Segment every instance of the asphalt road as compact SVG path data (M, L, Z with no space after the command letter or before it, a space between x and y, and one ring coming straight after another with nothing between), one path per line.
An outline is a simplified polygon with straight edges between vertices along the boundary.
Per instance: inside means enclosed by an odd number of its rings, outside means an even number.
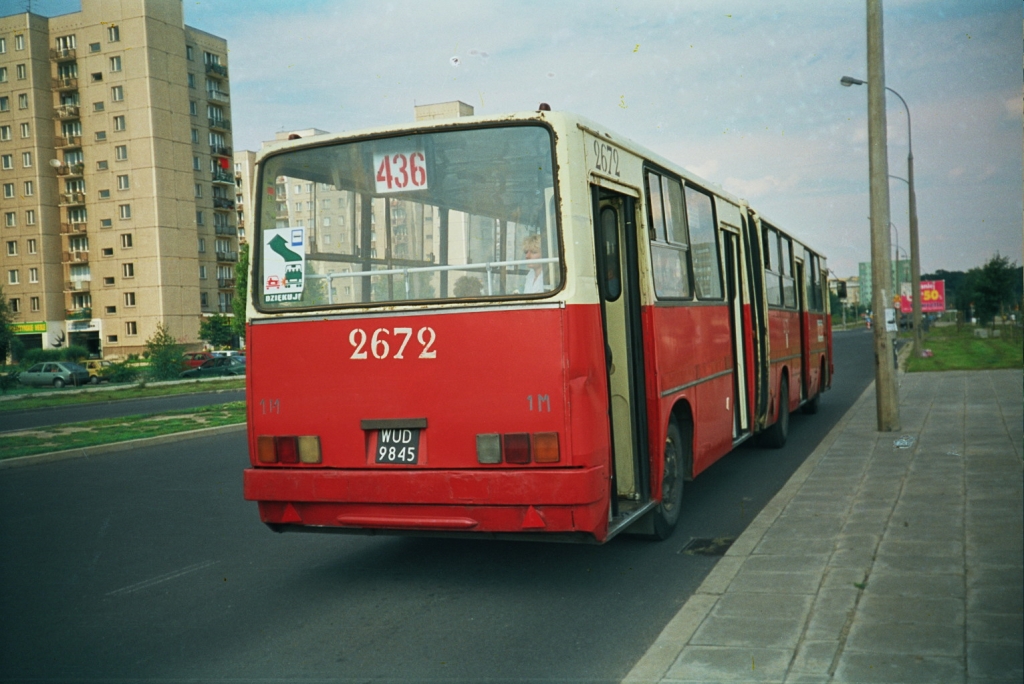
M246 391L238 389L129 400L111 401L89 404L79 404L62 407L17 411L0 411L0 433L10 431L108 418L116 418L124 416L154 414L175 410L186 409L244 400Z
M229 435L94 457L0 471L0 681L199 681L618 681L633 665L712 568L717 558L680 553L691 537L737 537L866 387L872 376L872 337L858 331L835 334L837 378L816 416L793 415L789 445L778 451L744 447L722 460L687 487L680 528L672 539L659 543L620 537L603 546L334 535L276 535L259 524L255 504L242 501L241 472L247 464L243 435Z

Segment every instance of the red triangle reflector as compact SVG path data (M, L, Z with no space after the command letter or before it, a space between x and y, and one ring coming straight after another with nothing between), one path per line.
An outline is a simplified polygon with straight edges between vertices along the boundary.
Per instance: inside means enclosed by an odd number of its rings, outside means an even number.
M525 514L522 526L523 529L542 529L546 527L546 524L544 520L537 510L532 506L530 506Z
M301 523L302 519L295 508L291 503L287 503L284 509L281 520L282 523Z

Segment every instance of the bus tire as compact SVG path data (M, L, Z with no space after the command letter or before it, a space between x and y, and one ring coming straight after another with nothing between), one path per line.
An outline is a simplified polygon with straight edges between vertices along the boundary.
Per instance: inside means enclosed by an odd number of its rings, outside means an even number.
M780 390L778 404L778 414L776 422L767 430L762 434L761 441L761 445L771 448L781 448L785 445L788 438L789 422L788 387L788 379L784 375L780 384Z
M819 409L821 395L820 391L803 405L801 409L802 413L809 415L813 415L817 413Z
M653 520L654 538L665 541L672 535L678 523L681 508L685 476L684 470L688 461L687 457L690 441L685 440L674 415L670 421L667 432L664 453L664 471L662 481L662 498L654 512Z

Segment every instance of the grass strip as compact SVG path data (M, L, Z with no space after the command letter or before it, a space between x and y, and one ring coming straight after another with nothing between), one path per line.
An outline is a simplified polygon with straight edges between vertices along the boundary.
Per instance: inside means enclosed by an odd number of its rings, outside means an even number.
M148 415L139 415L51 426L15 432L5 433L0 444L0 460L49 452L60 451L164 435L204 428L242 423L246 421L245 401Z
M18 397L0 402L0 412L25 410L136 399L198 393L205 393L224 390L245 389L245 378L231 378L220 381L186 382L162 385L131 384L118 389L106 389L110 385L104 385L100 388L68 389L43 393L34 393L30 391Z
M954 326L933 328L923 339L923 349L931 351L931 357L924 358L912 353L908 360L907 371L913 372L959 370L979 370L1013 368L1024 368L1024 349L1019 332L1015 333L1011 327L997 328L1001 337L975 337L974 332L977 328L965 326L958 332Z

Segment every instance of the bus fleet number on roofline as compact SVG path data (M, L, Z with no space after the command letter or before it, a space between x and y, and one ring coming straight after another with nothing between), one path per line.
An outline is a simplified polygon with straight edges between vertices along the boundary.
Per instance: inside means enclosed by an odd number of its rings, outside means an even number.
M413 328L397 327L391 330L384 328L375 329L369 337L366 331L359 328L353 329L349 335L349 341L354 350L350 358L357 360L368 359L371 354L374 359L385 359L390 356L396 359L404 359L407 345L413 337ZM417 358L426 359L435 359L438 353L433 348L436 338L436 332L431 327L422 327L416 333L415 338L421 347ZM395 348L394 355L390 353Z

